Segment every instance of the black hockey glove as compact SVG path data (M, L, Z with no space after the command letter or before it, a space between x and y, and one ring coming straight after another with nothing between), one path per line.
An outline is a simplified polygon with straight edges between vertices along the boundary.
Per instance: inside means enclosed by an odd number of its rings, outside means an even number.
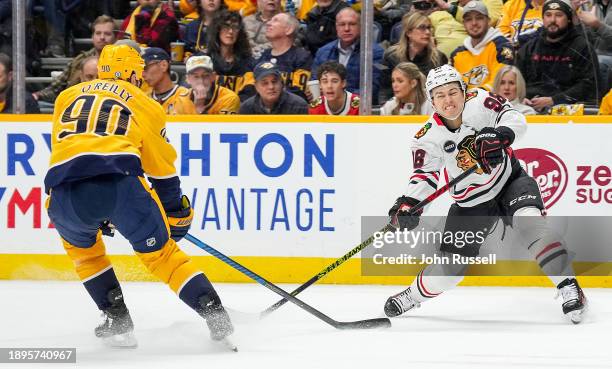
M115 229L115 227L110 221L106 220L100 224L99 228L104 236L107 236L114 237Z
M170 228L170 234L172 239L178 242L187 234L190 228L192 222L193 216L193 210L190 205L189 199L184 194L181 198L181 203L182 209L177 211L171 212L166 213L168 221Z
M496 167L504 162L505 156L505 149L508 143L507 138L494 128L489 127L485 127L477 134L474 141L475 151L478 156L477 159L483 171L488 174Z
M392 208L389 210L390 224L400 230L405 230L409 231L417 227L419 223L419 218L423 211L423 209L419 209L414 215L409 212L410 208L417 204L418 200L405 196L401 196L396 201Z

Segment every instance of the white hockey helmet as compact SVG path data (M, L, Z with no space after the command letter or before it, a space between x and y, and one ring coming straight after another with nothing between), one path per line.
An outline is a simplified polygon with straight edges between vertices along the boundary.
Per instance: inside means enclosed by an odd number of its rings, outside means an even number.
M455 68L448 64L443 65L430 70L427 76L425 87L428 100L433 104L433 99L431 93L434 88L450 83L455 82L459 82L464 94L466 93L467 87L461 75Z

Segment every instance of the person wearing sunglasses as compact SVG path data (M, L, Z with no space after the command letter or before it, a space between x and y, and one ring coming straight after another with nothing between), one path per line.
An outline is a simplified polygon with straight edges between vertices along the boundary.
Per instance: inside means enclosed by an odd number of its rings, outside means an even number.
M432 36L438 49L448 57L456 48L462 44L467 34L462 24L455 20L453 16L448 12L440 9L433 0L418 0L412 3L412 11L419 13L428 17L431 23L432 29Z
M391 73L398 64L404 62L410 62L415 64L424 76L432 69L448 62L446 55L437 49L433 35L434 31L431 21L427 16L419 12L414 12L403 17L402 24L403 31L398 43L388 48L383 57L383 64L388 68L384 70L382 83L384 98L390 98L391 78ZM425 3L433 7L433 3L420 1L412 4Z
M236 12L230 12L226 10L221 10L213 20L208 30L208 54L212 59L214 66L214 70L218 77L217 82L220 86L226 87L239 95L241 101L244 101L255 94L253 70L255 63L252 55L247 33L245 29L240 15Z

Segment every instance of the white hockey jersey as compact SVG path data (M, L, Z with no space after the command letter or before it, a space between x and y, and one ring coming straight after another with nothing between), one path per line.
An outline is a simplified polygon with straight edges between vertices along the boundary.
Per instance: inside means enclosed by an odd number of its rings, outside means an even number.
M479 88L467 91L461 126L453 132L447 128L437 113L433 113L425 124L411 140L414 169L406 195L420 201L432 194L437 189L439 178L442 174L447 183L477 163L473 143L476 135L483 127L507 127L514 132L515 140L521 138L527 128L525 117L520 113L503 97ZM458 205L464 207L474 206L492 199L499 193L512 173L511 155L507 155L503 164L496 167L490 174L486 174L479 169L449 190L451 196Z

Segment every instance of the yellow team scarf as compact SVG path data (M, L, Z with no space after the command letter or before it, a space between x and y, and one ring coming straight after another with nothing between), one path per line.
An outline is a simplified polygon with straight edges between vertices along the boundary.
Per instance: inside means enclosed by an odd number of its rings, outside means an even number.
M136 41L135 17L135 16L141 12L141 6L137 6L135 10L131 13L130 19L125 31L129 33L132 40ZM161 6L159 6L155 9L154 13L151 18L150 25L154 24L157 18L161 12Z

